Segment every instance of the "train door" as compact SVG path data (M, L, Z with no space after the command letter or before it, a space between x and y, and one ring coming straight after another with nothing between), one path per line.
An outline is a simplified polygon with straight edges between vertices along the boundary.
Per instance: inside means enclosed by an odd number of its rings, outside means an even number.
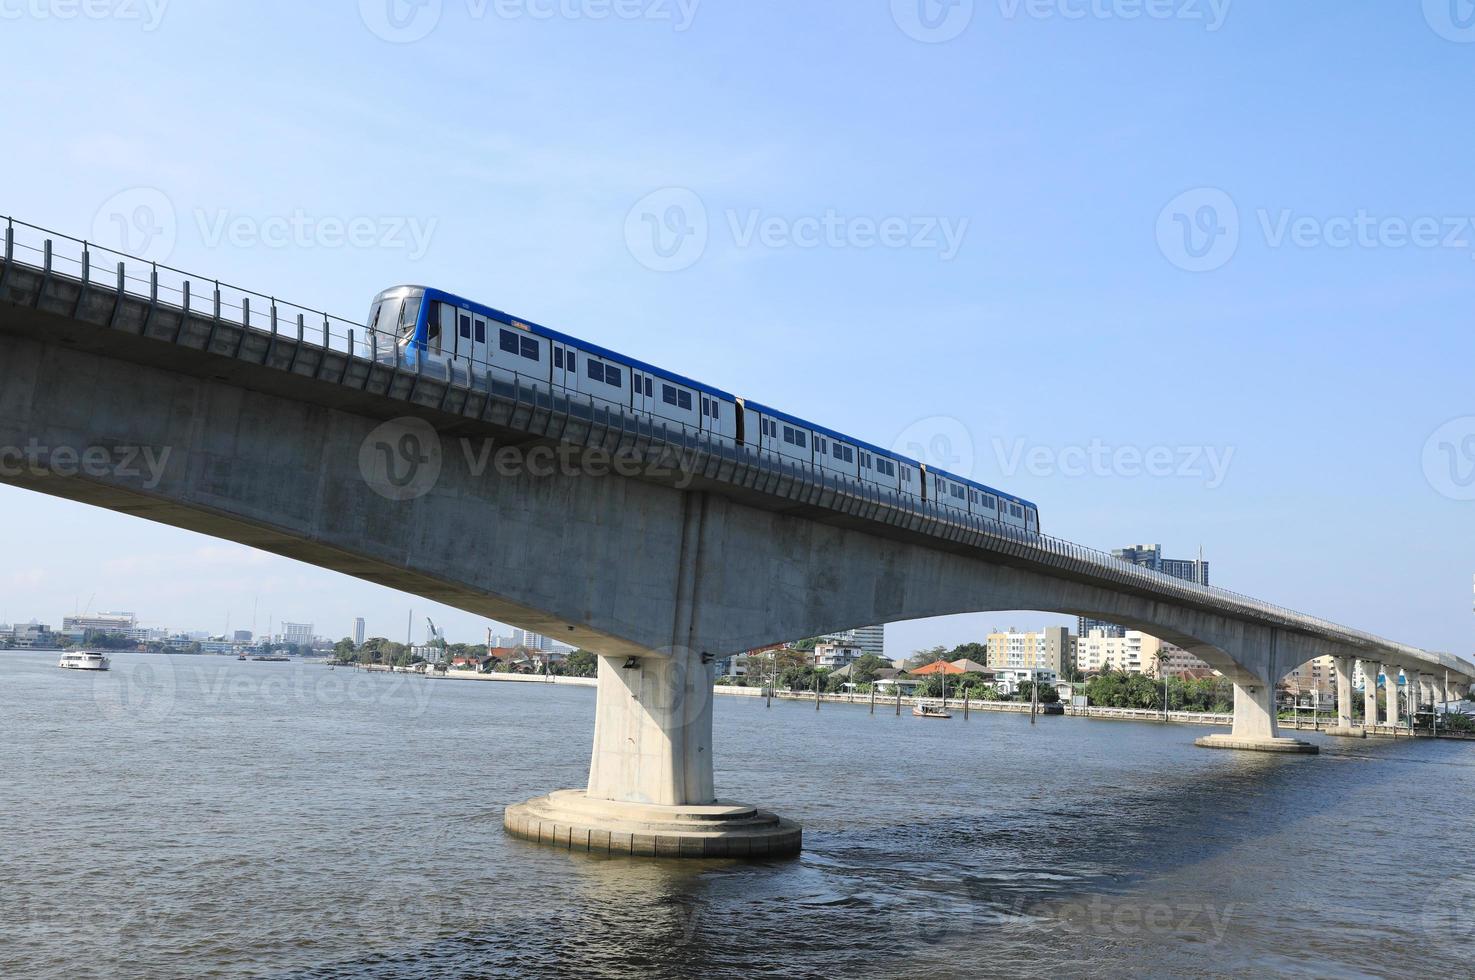
M561 388L568 392L578 391L578 382L579 354L575 348L558 341L552 341L553 356L553 383L556 389Z
M488 332L488 326L486 318L473 314L471 334L464 352L468 359L474 362L483 370L490 359L487 346Z
M652 403L655 385L651 376L645 372L632 369L631 374L632 381L631 388L631 406L637 412L651 415L653 408Z

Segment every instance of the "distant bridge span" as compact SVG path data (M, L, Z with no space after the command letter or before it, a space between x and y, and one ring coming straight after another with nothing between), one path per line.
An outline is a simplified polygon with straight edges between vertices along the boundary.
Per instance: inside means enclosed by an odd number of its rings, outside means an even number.
M711 659L769 643L857 626L967 612L1028 609L1102 618L1151 633L1195 653L1233 681L1236 701L1233 734L1204 740L1224 747L1295 750L1305 745L1278 736L1273 689L1289 670L1320 655L1337 657L1341 730L1351 734L1351 660L1390 677L1389 716L1396 723L1398 669L1420 686L1475 683L1475 663L1401 644L1224 591L1170 578L1073 544L974 519L809 469L563 392L538 391L498 371L443 377L368 356L364 328L128 259L98 275L95 250L55 235L27 251L19 222L8 227L0 285L0 448L0 481L236 541L538 631L601 653L595 743L587 794L507 814L513 832L597 846L597 826L674 826L684 819L731 829L701 838L699 853L798 849L798 828L711 809L715 797L711 751ZM131 448L147 448L160 467L123 463Z

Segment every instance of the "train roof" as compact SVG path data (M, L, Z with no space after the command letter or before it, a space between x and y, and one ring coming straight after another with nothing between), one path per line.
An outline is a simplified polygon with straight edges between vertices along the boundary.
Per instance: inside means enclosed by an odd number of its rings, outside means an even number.
M436 288L425 288L426 297L448 300L509 325L520 324L536 335L576 346L581 350L666 379L702 392L735 402L737 397L730 393L679 374L541 325L535 322L464 298Z

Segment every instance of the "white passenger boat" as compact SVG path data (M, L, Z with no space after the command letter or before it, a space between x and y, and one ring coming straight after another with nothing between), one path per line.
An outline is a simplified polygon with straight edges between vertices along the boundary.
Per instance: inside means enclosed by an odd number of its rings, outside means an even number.
M101 653L89 651L63 653L58 663L59 668L82 670L105 671L110 669L110 659Z

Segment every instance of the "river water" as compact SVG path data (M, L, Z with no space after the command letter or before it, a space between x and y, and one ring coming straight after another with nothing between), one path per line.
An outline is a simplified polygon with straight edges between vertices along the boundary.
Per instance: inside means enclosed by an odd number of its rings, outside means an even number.
M784 862L694 864L572 855L507 838L500 827L502 806L585 780L593 717L592 689L375 675L314 665L120 654L106 676L60 670L53 654L0 653L0 977L310 977L573 976L577 977L1328 976L1470 976L1474 944L1475 744L1323 740L1320 757L1280 757L1195 749L1191 727L985 713L943 722L857 707L717 699L715 713L719 793L766 806L805 824L804 856Z

